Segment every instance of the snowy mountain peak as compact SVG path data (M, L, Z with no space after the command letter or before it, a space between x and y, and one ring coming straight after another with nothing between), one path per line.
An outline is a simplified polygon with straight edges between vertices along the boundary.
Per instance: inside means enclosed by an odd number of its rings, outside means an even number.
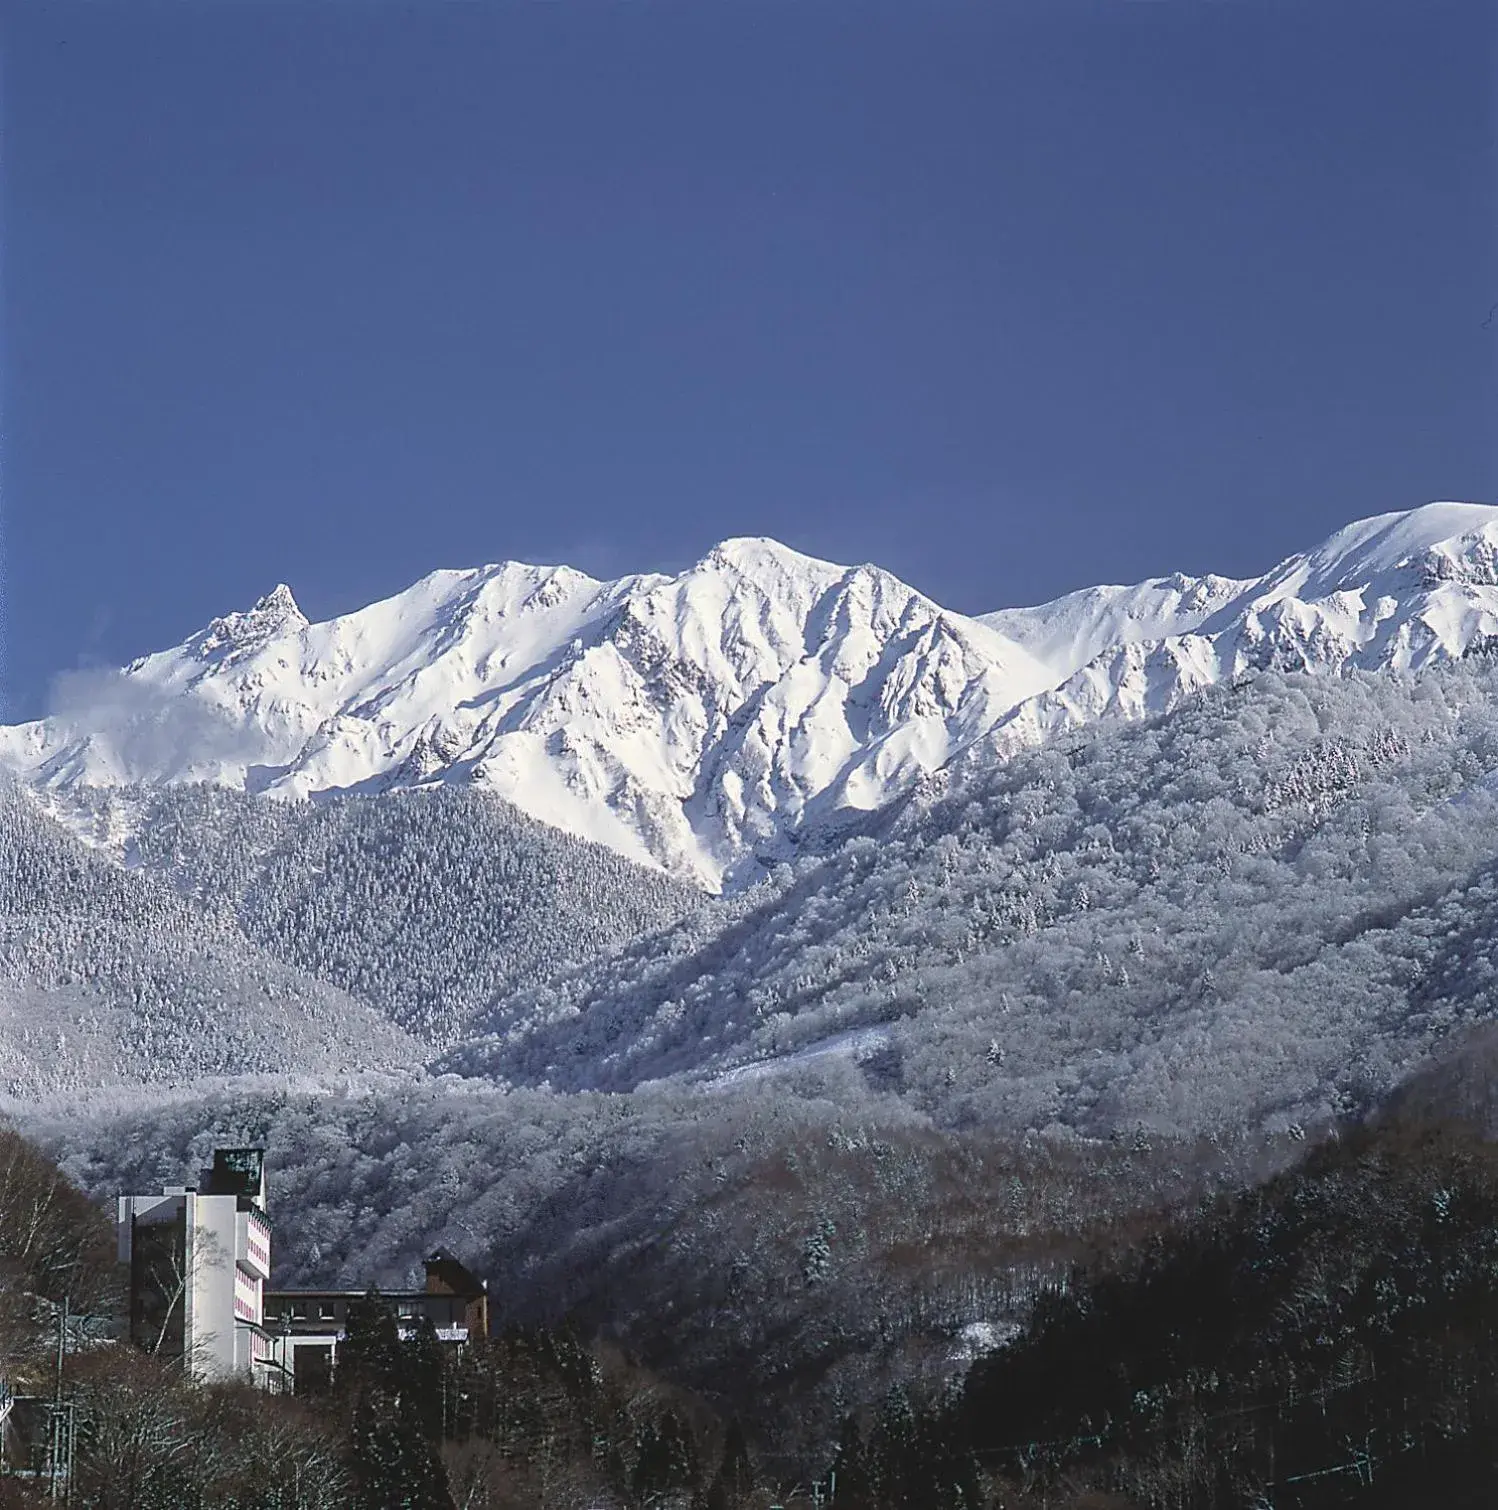
M1410 511L1385 514L1349 524L1306 555L1290 558L1264 580L1276 590L1294 591L1296 596L1317 599L1337 593L1366 589L1391 573L1403 570L1431 571L1444 581L1464 575L1458 563L1475 561L1490 562L1498 535L1498 507L1466 503L1436 502Z
M673 581L681 583L689 595L707 594L704 605L718 592L736 600L747 594L746 602L774 600L802 606L830 588L845 572L845 568L794 550L766 537L740 537L724 540L707 552L699 562Z
M0 731L0 764L59 794L78 786L203 780L286 796L459 782L489 787L536 817L711 888L748 880L820 827L885 803L935 772L988 761L1099 717L1163 713L1200 688L1261 669L1408 668L1460 656L1498 635L1498 507L1443 503L1357 522L1255 580L1173 574L1136 585L1087 588L1047 604L972 617L949 612L877 566L841 567L760 537L728 538L683 572L598 581L568 567L509 563L431 573L397 595L320 624L309 623L284 585L173 648L136 661L93 703Z
M745 536L725 539L711 548L699 564L704 569L727 567L752 578L768 573L798 573L816 575L841 572L842 568L795 550L769 537Z
M293 596L291 589L285 583L276 585L271 592L258 600L251 613L288 619L299 619L304 625L308 622L302 614Z
M188 643L201 658L222 658L261 644L277 636L298 632L310 626L286 584L278 584L272 591L261 598L247 611L234 613L215 619Z

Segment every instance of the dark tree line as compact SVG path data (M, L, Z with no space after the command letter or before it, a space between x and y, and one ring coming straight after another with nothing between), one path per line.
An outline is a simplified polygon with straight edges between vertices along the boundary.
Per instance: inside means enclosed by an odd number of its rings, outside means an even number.
M443 1347L429 1327L400 1334L396 1316L375 1291L351 1308L333 1385L319 1405L344 1438L356 1510L488 1510L503 1507L590 1505L630 1510L756 1510L770 1501L741 1429L732 1420L725 1427L700 1399L660 1381L613 1353L590 1348L568 1329L512 1329L456 1351Z
M1023 1339L977 1363L955 1397L923 1411L893 1401L863 1432L850 1420L826 1483L837 1507L1111 1506L1174 1510L1244 1507L1315 1510L1332 1507L1487 1506L1498 1500L1498 1150L1464 1129L1392 1124L1350 1134L1316 1149L1298 1168L1159 1231L1118 1259L1078 1272L1043 1298Z

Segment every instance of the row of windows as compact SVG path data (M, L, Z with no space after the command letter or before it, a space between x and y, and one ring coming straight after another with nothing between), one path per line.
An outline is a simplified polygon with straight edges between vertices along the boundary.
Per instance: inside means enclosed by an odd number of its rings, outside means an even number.
M300 1320L316 1319L323 1320L335 1320L342 1307L341 1303L326 1300L318 1301L297 1300L289 1303L283 1302L272 1302L267 1305L267 1316L279 1317L285 1315L288 1311L293 1319Z
M341 1319L348 1302L343 1299L313 1297L309 1299L292 1299L266 1298L266 1317L279 1319L288 1312L293 1320L311 1320L332 1321ZM434 1322L443 1323L453 1320L454 1306L450 1300L444 1298L435 1302L420 1300L403 1300L395 1302L395 1312L398 1318L407 1319L429 1314Z

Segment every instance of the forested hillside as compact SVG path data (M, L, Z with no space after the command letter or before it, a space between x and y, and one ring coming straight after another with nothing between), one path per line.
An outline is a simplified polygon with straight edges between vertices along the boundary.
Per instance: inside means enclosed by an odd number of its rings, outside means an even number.
M1491 1256L1498 1239L1498 1152L1466 1130L1397 1122L1332 1142L1263 1187L1220 1202L1190 1221L1163 1227L1129 1250L1079 1273L1041 1302L1024 1338L978 1362L955 1397L929 1410L886 1408L865 1435L850 1420L833 1470L843 1485L838 1502L864 1507L1005 1505L1245 1507L1484 1507L1498 1491L1498 1288Z
M269 1149L280 1282L402 1285L420 1279L422 1257L440 1243L487 1275L501 1321L550 1326L569 1317L709 1397L791 1457L818 1450L849 1403L877 1401L893 1382L923 1380L937 1388L972 1350L1021 1323L1035 1294L1090 1252L1123 1240L1153 1213L1183 1208L1211 1191L1236 1188L1301 1151L1290 1138L1202 1142L1133 1138L1113 1144L1016 1142L1000 1131L944 1135L888 1097L807 1076L786 1086L747 1088L729 1099L677 1092L571 1096L438 1083L322 1095L225 1092L123 1111L86 1126L64 1113L35 1120L38 1132L91 1192L154 1188L203 1162L215 1143L264 1142Z
M447 1041L497 998L546 978L565 964L592 960L651 933L703 902L699 892L530 818L491 794L460 788L347 797L322 803L272 801L210 786L81 791L68 806L69 819L98 843L123 830L130 838L115 845L122 859L164 879L222 926L233 929L286 964L349 991L427 1041Z
M1187 1130L1324 1120L1368 1104L1456 1026L1491 1016L1498 810L1489 776L1498 766L1498 680L1489 661L1414 676L1263 677L1212 692L1153 724L1112 728L984 770L909 803L861 836L612 959L502 1000L484 1037L447 1055L443 1067L510 1080L622 1089L666 1074L721 1075L840 1049L877 1082L948 1122L1043 1128L1056 1122L1094 1134L1140 1125Z
M750 1095L716 1111L703 1099L408 1090L376 1097L199 1100L94 1127L54 1124L47 1137L94 1189L132 1187L189 1166L214 1140L260 1136L270 1145L281 1278L404 1283L434 1240L454 1245L489 1276L498 1323L545 1339L561 1320L634 1370L613 1385L569 1343L507 1341L495 1364L514 1371L479 1436L505 1449L497 1459L477 1442L443 1459L449 1485L491 1463L515 1506L563 1507L586 1481L595 1504L634 1510L653 1502L632 1474L660 1471L656 1502L685 1509L712 1486L721 1422L743 1423L746 1494L725 1504L812 1503L876 1510L915 1506L1117 1508L1288 1506L1486 1504L1498 1477L1492 1451L1498 1372L1498 1292L1490 1256L1498 1237L1498 1169L1492 1149L1468 1131L1396 1116L1313 1144L1289 1138L1200 1145L1138 1138L1103 1146L932 1132L888 1101L840 1105L800 1085L800 1097ZM614 1442L623 1472L585 1452L590 1431ZM416 1354L392 1367L408 1382L431 1363ZM473 1429L443 1414L428 1439ZM660 1434L678 1444L659 1464Z
M92 855L13 793L7 805L15 880L5 901L10 992L29 991L9 1049L15 1091L155 1074L192 1037L201 1074L277 1068L248 1038L287 999L334 1038L392 1048L340 1062L336 1048L279 1063L310 1070L429 1059L431 1048L398 1050L390 1028L333 1030L378 1015L440 1051L433 1068L510 1084L619 1090L670 1077L725 1086L805 1060L840 1059L946 1125L986 1122L1021 1132L1059 1124L1093 1136L1140 1126L1188 1134L1255 1123L1315 1125L1372 1103L1456 1028L1490 1017L1498 839L1498 671L1483 657L1416 675L1262 676L1203 696L1153 724L1109 726L1003 763L978 760L735 898L711 899L526 818L483 792L450 789L288 804L202 787L86 792L58 812L102 851ZM65 1052L41 1054L56 1021Z
M243 937L227 920L195 905L154 878L125 870L88 849L40 811L29 794L0 777L0 1089L19 1098L96 1086L179 1083L207 1076L408 1068L420 1060L416 1043L372 1008L314 974L289 966Z

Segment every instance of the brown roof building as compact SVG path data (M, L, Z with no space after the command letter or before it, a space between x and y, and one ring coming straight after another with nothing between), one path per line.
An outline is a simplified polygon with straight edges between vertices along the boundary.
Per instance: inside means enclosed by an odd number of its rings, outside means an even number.
M368 1298L369 1290L297 1289L264 1292L265 1329L279 1344L279 1361L299 1393L313 1393L326 1386L336 1369L338 1344L345 1339L348 1306ZM403 1338L429 1322L440 1342L457 1347L489 1334L488 1283L478 1278L448 1250L438 1248L424 1262L426 1282L423 1290L378 1292L379 1298L390 1308Z

